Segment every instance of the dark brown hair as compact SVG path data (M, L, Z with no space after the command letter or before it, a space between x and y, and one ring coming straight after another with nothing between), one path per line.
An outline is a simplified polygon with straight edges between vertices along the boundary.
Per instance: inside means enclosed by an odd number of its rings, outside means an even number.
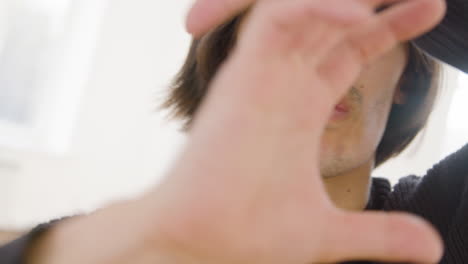
M408 62L400 81L400 87L405 99L404 104L393 104L384 135L377 149L375 158L376 168L390 158L399 154L408 146L425 125L434 104L438 88L439 70L439 64L433 59L427 56L411 43L408 50ZM184 123L183 130L188 130L195 114L208 90L210 82L223 62L228 56L236 41L237 29L241 18L238 17L217 28L200 39L193 40L185 63L172 84L169 95L163 104L163 108L170 108L174 117L182 119Z

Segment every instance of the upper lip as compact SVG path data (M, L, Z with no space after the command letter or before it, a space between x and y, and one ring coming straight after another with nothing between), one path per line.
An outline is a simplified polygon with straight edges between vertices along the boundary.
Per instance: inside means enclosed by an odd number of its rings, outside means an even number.
M335 111L342 112L348 112L350 111L350 107L348 103L344 100L340 101L335 107Z

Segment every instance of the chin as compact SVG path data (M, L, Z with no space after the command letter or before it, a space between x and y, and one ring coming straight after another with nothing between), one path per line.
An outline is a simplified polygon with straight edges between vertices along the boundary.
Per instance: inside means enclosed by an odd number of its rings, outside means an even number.
M321 160L320 164L320 168L321 176L324 178L329 178L336 177L343 174L352 169L353 166L350 166L350 164L344 160L340 159L328 159L326 160Z
M373 155L366 155L363 152L359 153L354 151L347 153L341 153L341 155L334 155L331 153L326 153L329 155L322 153L320 161L320 171L323 178L331 178L347 174L352 172L355 170L360 168L368 163L370 159L368 157Z

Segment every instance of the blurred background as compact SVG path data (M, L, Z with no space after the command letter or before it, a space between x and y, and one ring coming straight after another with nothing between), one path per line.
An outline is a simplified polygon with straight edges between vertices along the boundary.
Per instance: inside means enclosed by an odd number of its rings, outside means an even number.
M165 112L156 111L171 79L183 62L190 40L183 27L185 14L191 1L187 0L167 1L143 0L0 0L0 243L11 231L28 229L38 223L62 216L89 212L114 200L134 197L157 182L168 168L184 141L184 135L178 132L179 123L167 120ZM375 171L374 176L387 177L394 183L401 177L410 174L421 175L435 163L468 142L468 123L465 116L468 111L468 77L445 66L442 93L427 129L418 138L399 158L394 159Z

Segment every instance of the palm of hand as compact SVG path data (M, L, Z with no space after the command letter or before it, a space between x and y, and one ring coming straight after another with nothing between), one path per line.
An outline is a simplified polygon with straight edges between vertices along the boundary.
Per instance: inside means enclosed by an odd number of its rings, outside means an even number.
M352 84L363 66L392 48L396 44L424 31L435 23L442 9L434 0L406 1L378 16L371 12L377 1L368 1L329 1L327 8L319 1L302 0L288 1L265 0L258 3L251 12L239 37L238 45L212 84L210 93L198 115L191 132L188 146L169 177L157 191L158 204L166 212L165 231L172 242L194 263L287 263L332 262L363 258L392 261L434 261L440 254L439 243L428 226L420 222L409 221L409 216L397 215L345 213L333 207L324 190L318 168L318 150L321 134L333 105ZM358 4L361 11L343 21L327 11L337 4L355 9ZM423 241L400 248L402 241L419 238Z

